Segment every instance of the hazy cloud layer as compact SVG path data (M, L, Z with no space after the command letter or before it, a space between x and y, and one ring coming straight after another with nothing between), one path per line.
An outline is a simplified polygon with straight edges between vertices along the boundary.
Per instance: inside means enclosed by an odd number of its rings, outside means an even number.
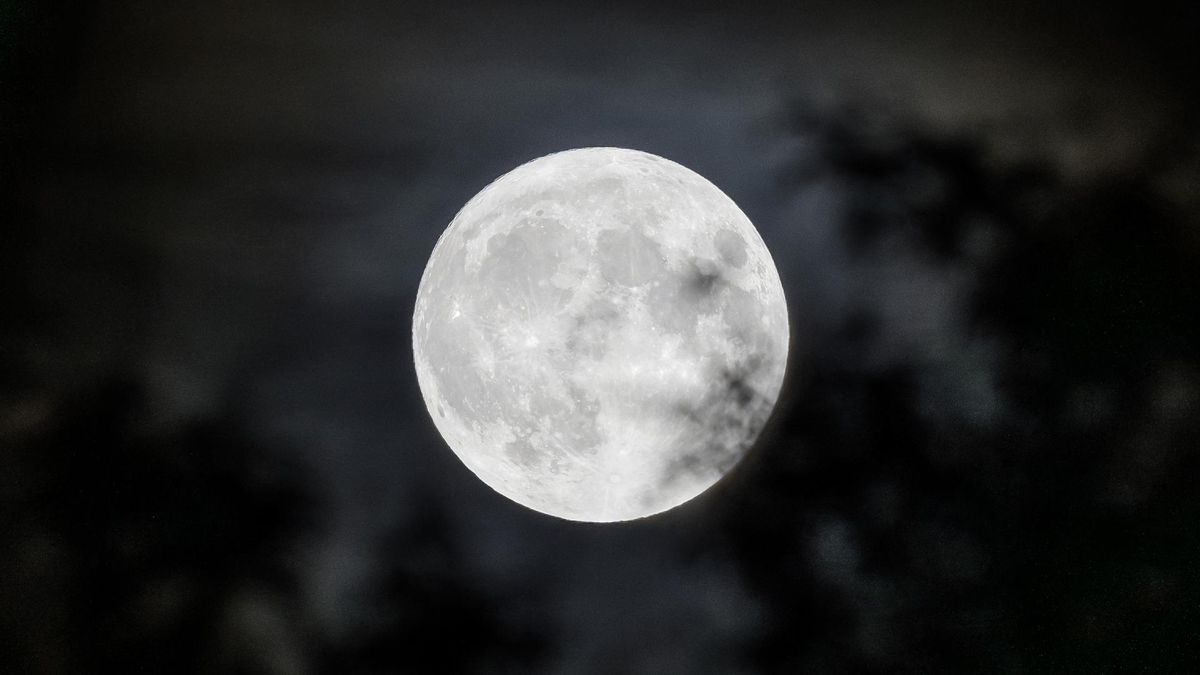
M194 505L149 508L181 519L231 499L220 486L245 483L245 510L294 525L257 500L277 481L303 493L309 515L287 543L225 564L217 582L190 570L145 583L146 617L201 616L193 598L217 586L212 639L258 672L320 671L341 660L371 671L422 663L421 639L393 654L387 635L421 635L409 612L426 612L435 628L459 611L483 618L461 630L492 648L455 662L463 672L505 663L516 672L758 672L946 669L969 662L947 642L982 649L988 672L1038 667L1036 625L1063 623L1061 654L1136 634L1132 618L1156 610L1173 622L1196 589L1181 556L1196 543L1171 527L1197 504L1176 482L1196 461L1186 442L1200 403L1200 364L1183 315L1193 303L1200 137L1184 75L1195 60L1180 39L1194 9L1157 19L1123 7L1084 18L1062 10L882 9L643 10L630 4L572 12L553 4L411 8L384 2L322 8L306 3L220 4L202 9L151 3L101 4L86 14L32 9L9 49L28 74L4 114L12 119L14 246L0 255L16 320L3 329L6 372L13 372L0 429L25 449L6 462L8 475L41 476L39 449L78 447L220 457ZM502 500L467 472L437 438L415 386L408 331L414 295L427 254L458 208L495 176L546 152L595 144L638 148L674 159L714 181L744 209L772 250L789 295L795 346L789 392L769 441L717 494L653 521L603 530L547 520ZM111 660L70 647L77 585L89 582L71 566L95 545L49 515L75 483L15 478L6 490L21 506L18 574L63 570L38 602L60 607L61 617L30 628L24 658L43 648L63 651L54 673ZM1075 565L1091 570L1079 594L1030 615L1023 606ZM1127 526L1156 520L1152 559L1094 529ZM128 409L99 410L98 381L136 382ZM71 419L132 418L103 436L60 434ZM210 474L168 463L127 490ZM146 546L152 551L172 536L147 525ZM195 425L214 424L221 433L195 441Z

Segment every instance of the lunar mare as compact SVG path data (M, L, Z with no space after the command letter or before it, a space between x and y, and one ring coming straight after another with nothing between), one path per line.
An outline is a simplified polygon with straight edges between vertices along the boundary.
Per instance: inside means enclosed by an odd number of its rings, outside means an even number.
M789 338L786 301L774 262L757 231L733 201L703 177L676 163L644 152L615 148L587 148L556 153L528 162L493 181L463 207L437 242L419 286L413 321L413 356L423 398L438 430L461 461L488 486L522 505L564 519L603 522L627 520L659 513L692 499L727 473L754 442L775 404L784 376Z

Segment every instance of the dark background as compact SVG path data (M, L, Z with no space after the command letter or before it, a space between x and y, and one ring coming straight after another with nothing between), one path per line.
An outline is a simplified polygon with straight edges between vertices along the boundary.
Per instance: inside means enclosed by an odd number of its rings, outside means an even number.
M0 671L19 673L1195 673L1200 652L1200 321L1200 164L1195 3L939 3L890 7L839 2L736 9L697 5L523 3L39 2L0 3L3 237L0 241ZM599 526L554 520L508 502L471 476L439 439L417 391L408 332L417 283L435 239L465 201L497 175L550 151L600 144L637 148L672 158L709 178L744 208L772 251L788 292L794 344L786 389L763 441L725 481L684 507L640 522Z

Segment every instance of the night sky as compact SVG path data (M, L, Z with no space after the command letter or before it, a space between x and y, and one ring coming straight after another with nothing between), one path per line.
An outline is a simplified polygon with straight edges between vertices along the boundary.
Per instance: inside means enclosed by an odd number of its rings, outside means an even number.
M17 0L0 5L0 671L18 673L557 673L572 674L937 673L1194 673L1200 665L1200 95L1200 11L1194 3L924 3L883 8L853 1L732 8L719 4L563 3L72 2ZM420 273L438 237L460 207L492 179L539 155L586 145L630 147L664 156L703 174L743 208L773 253L788 296L793 341L784 393L760 442L729 476L696 500L659 516L612 526L561 521L509 502L474 477L442 442L422 403L412 363L411 318Z

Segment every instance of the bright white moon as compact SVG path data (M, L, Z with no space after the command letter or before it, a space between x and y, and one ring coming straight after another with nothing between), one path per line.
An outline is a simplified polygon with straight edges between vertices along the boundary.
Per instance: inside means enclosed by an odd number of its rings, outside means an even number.
M604 522L634 519L662 512L692 499L727 473L752 445L775 404L784 375L789 338L786 301L774 262L752 223L727 196L697 173L659 156L619 148L585 148L556 153L529 162L496 179L463 207L436 244L420 283L412 326L415 366L424 400L440 433L462 462L492 489L529 508L564 519Z

